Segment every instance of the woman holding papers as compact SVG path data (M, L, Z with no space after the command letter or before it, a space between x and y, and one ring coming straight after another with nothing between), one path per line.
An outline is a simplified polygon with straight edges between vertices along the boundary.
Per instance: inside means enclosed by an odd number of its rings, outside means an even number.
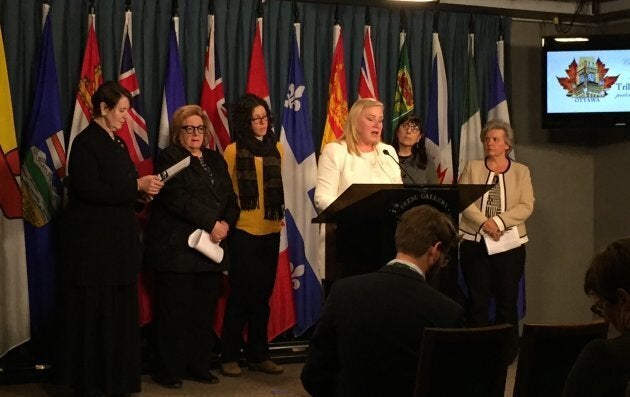
M224 155L228 165L228 171L241 208L240 216L229 240L231 263L229 278L231 293L228 299L222 332L221 372L227 376L241 376L241 370L238 365L243 339L243 331L247 325L247 343L244 350L250 369L272 374L280 374L284 369L270 360L267 336L267 330L270 312L269 301L275 281L284 208L284 195L281 172L283 150L272 130L272 116L268 105L264 100L253 94L246 94L239 99L232 110L232 123L235 141L226 147Z
M214 243L226 248L226 238L233 229L239 214L237 199L232 186L225 161L219 153L206 148L210 137L209 120L200 107L195 105L185 105L176 110L170 125L170 145L161 151L156 162L156 169L161 172L168 169L168 178L160 195L154 200L146 238L145 267L155 271L155 325L157 352L157 364L154 380L166 388L181 388L183 378L209 383L217 383L219 379L210 372L214 338L212 328L215 308L220 294L221 272L228 268L227 254L217 263L189 246L189 236L198 229L205 230L208 244ZM180 164L186 165L186 159L190 159L188 167L180 168Z
M492 186L484 195L463 211L459 227L463 240L460 246L460 263L468 291L467 314L469 326L484 326L490 323L488 310L491 300L495 301L494 323L513 323L518 334L518 315L517 304L519 289L519 282L524 273L525 257L525 244L528 240L525 222L532 213L534 205L533 189L529 169L525 165L517 163L508 157L513 145L513 133L509 124L496 120L490 120L480 134L486 158L482 160L473 160L467 163L459 179L459 184L486 184ZM517 338L514 338L514 354L517 352ZM489 254L488 248L496 248L497 253Z
M60 297L59 338L56 370L61 383L75 387L78 395L107 395L140 392L140 333L138 322L137 274L140 268L141 256L139 229L134 212L136 201L145 195L157 195L163 184L158 176L150 175L139 178L123 141L114 134L126 123L131 103L131 94L116 82L110 81L101 85L91 97L93 120L72 142L67 181L69 201L60 219L59 230L60 265L59 270Z
M354 103L349 112L344 128L343 136L340 140L327 144L322 151L318 164L317 181L314 200L317 208L321 211L327 207L352 184L357 183L386 184L402 184L401 170L398 163L398 157L394 148L382 142L383 114L383 104L373 99L359 99Z

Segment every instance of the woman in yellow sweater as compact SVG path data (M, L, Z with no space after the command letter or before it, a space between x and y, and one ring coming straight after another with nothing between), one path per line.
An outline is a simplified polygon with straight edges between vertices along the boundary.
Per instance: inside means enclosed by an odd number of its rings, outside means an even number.
M269 107L264 100L252 94L246 94L238 100L232 115L235 142L226 147L224 155L241 210L240 216L228 240L231 265L229 276L231 291L227 304L222 333L221 369L224 376L241 376L241 369L237 366L243 341L242 334L246 324L248 331L248 339L244 350L250 369L272 374L280 374L284 369L270 360L267 338L267 327L270 313L269 300L275 281L282 221L284 214L284 198L281 171L282 147L271 130L272 121Z

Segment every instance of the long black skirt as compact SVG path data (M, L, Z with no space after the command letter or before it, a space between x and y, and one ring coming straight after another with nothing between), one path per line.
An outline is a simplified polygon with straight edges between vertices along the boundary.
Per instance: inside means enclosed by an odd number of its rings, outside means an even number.
M66 286L61 294L59 326L59 342L55 359L57 380L61 384L73 387L78 391L97 391L105 394L122 393L138 393L141 388L140 374L141 370L140 343L140 331L138 319L137 283L126 285L102 286Z

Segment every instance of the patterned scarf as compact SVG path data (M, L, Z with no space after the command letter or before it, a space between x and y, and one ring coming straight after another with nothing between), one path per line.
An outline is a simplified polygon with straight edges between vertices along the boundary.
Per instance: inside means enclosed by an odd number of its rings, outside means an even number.
M262 141L257 139L254 135L250 134L238 134L236 141L236 169L239 192L240 205L242 210L252 210L260 207L257 179L254 157L263 157L263 183L265 208L264 209L264 219L275 221L283 219L284 215L284 197L281 170L281 159L274 137L269 133L265 135Z

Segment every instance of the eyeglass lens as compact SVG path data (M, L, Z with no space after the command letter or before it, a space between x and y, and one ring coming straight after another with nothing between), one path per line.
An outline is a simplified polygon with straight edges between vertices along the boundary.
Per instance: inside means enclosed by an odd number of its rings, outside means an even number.
M181 128L188 134L192 134L196 132L198 133L196 134L202 134L204 133L206 128L205 125L193 126L188 125L186 126L182 126Z

